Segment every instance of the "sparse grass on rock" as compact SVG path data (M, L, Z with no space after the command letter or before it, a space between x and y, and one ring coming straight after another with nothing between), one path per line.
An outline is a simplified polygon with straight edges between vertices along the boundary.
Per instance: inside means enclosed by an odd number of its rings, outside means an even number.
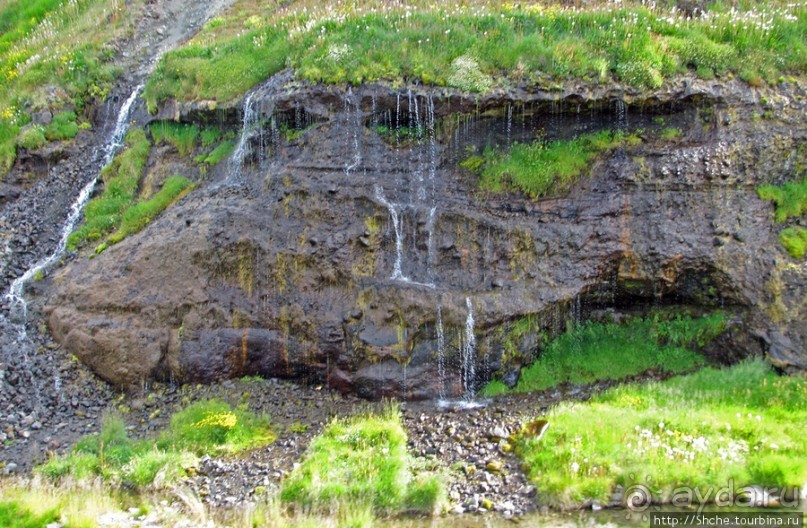
M473 169L480 174L479 185L482 190L493 192L500 192L511 189L520 191L534 198L560 194L568 190L596 157L617 147L638 142L638 137L628 136L621 132L604 131L599 133L583 135L570 140L558 140L528 144L515 143L507 152L496 152L488 148L481 157L475 155L462 163L465 168Z

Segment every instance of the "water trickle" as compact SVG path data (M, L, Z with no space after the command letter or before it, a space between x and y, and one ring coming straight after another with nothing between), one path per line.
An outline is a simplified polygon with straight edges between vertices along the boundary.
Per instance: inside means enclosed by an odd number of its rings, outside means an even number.
M376 199L388 209L393 222L393 226L395 234L396 256L391 279L396 280L400 280L408 282L410 280L402 273L403 246L404 240L404 234L398 212L394 205L385 198L382 187L376 184L375 189Z
M244 101L243 112L242 129L236 149L233 154L230 161L230 177L237 183L241 182L242 174L242 168L245 160L251 152L250 140L253 136L258 124L258 112L256 111L255 96L257 91L248 94Z
M508 104L507 110L506 133L507 146L512 143L512 128L513 106Z
M25 332L25 323L27 319L27 303L24 298L24 287L36 274L45 270L59 259L63 254L66 248L68 238L74 229L94 189L100 175L100 170L99 174L83 187L78 196L71 206L70 212L62 228L60 239L56 248L51 254L37 262L22 275L13 281L5 297L10 302L10 312L13 320L21 323L21 331ZM139 85L126 100L119 111L115 127L109 140L104 149L103 167L110 163L119 149L123 146L124 139L129 126L129 116L131 108L144 85Z
M476 373L476 341L474 331L475 322L473 312L473 306L469 297L466 297L466 304L468 311L465 328L465 337L462 349L463 382L464 396L466 400L473 400L475 395Z
M446 397L446 368L445 345L444 329L442 319L442 311L441 306L438 305L437 310L437 337L438 367L439 389L439 396L440 400L444 400Z
M617 129L623 131L627 131L629 126L628 117L627 106L623 100L618 100L616 103L617 125Z
M347 120L352 131L352 140L354 151L353 159L350 165L346 166L345 171L346 176L349 176L352 172L358 168L362 161L362 157L359 140L359 135L362 129L361 122L361 113L358 102L353 101L352 89L348 88L344 103Z
M434 235L437 213L437 207L434 206L430 209L427 224L428 239L427 244L427 272L430 280L434 280L434 266L435 262L434 239Z

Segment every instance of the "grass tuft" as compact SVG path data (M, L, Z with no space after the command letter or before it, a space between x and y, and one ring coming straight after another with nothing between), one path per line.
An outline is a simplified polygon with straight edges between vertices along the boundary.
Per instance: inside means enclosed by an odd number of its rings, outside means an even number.
M767 185L760 187L757 192L761 199L773 201L776 205L776 209L775 214L777 222L783 222L792 217L799 217L807 213L807 178L803 178L799 181L789 182L781 186Z
M124 213L134 202L141 175L145 167L150 150L150 145L143 130L135 128L128 133L126 140L126 149L114 159L112 163L103 169L101 177L104 183L104 190L102 195L91 200L87 205L84 212L85 216L83 225L74 231L68 238L68 248L74 250L88 242L97 241L111 233L120 223Z
M391 406L382 413L332 421L321 434L312 441L300 466L284 481L280 496L282 501L317 511L336 512L346 508L369 508L377 512L389 514L409 509L430 513L440 506L445 493L443 481L436 475L425 474L413 478L410 457L407 451L407 437L400 420L400 411Z
M463 162L466 168L475 168L480 174L479 185L484 191L499 192L511 189L520 191L536 198L559 194L568 190L596 157L617 147L639 141L636 136L626 136L621 132L604 131L599 133L584 135L571 140L559 140L529 144L514 144L507 153L499 153L487 148L483 155L486 163L482 164L476 155Z
M807 253L807 229L800 227L791 227L783 230L780 234L780 240L782 244L792 257L799 259L803 258Z
M269 427L269 419L240 408L233 408L220 400L209 400L193 404L173 416L169 428L155 440L137 440L129 437L122 419L113 416L104 418L101 433L84 437L76 445L71 454L63 457L55 457L35 470L54 481L69 477L83 479L98 477L113 483L121 482L132 488L156 487L163 488L184 478L197 464L197 455L232 453L270 443L276 438Z
M192 183L187 178L179 176L172 176L167 179L160 190L151 199L139 202L125 210L122 216L120 226L108 239L108 243L113 244L118 243L130 235L139 232L149 224L157 215L193 188Z

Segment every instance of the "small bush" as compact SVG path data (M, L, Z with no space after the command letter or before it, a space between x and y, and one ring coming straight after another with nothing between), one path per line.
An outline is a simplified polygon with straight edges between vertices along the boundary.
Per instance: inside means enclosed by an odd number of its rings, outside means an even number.
M35 150L40 148L46 144L47 140L43 128L38 126L32 126L21 133L17 141L17 145L28 150Z
M473 57L465 56L461 56L454 60L451 65L451 73L447 80L449 85L468 92L485 92L490 89L493 84L493 79L488 75L482 72L478 63Z

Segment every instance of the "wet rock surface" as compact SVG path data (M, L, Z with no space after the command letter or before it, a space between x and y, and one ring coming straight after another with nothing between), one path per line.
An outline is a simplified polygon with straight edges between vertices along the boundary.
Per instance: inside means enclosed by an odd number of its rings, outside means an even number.
M763 93L733 82L726 86L693 81L674 83L653 94L623 93L623 100L611 101L614 92L590 90L549 105L547 93L508 100L517 111L507 112L507 93L484 97L479 114L462 117L471 100L456 94L371 86L350 90L294 84L285 73L257 90L257 111L300 133L288 135L270 126L246 138L242 158L220 165L200 187L141 232L92 260L76 259L49 281L48 321L55 338L107 380L128 388L150 379L204 381L255 374L321 383L331 379L343 391L366 397L432 398L444 391L455 397L495 374L512 372L539 353L535 336L561 333L568 319L587 319L598 309L642 311L665 304L730 311L736 324L732 333L748 353L764 353L785 371L805 367L804 266L791 260L778 243L771 204L756 197L757 186L793 178L805 136L802 86L793 83ZM474 176L457 165L472 152L538 137L565 138L606 128L633 132L645 138L640 144L619 148L600 159L568 193L552 199L532 200L518 194L483 195ZM237 130L239 118L234 110L173 110L189 119L216 118ZM511 327L528 316L535 323L514 343L506 344ZM680 138L660 140L657 121L680 128ZM416 140L383 131L420 129ZM445 358L445 376L438 375L440 357Z

